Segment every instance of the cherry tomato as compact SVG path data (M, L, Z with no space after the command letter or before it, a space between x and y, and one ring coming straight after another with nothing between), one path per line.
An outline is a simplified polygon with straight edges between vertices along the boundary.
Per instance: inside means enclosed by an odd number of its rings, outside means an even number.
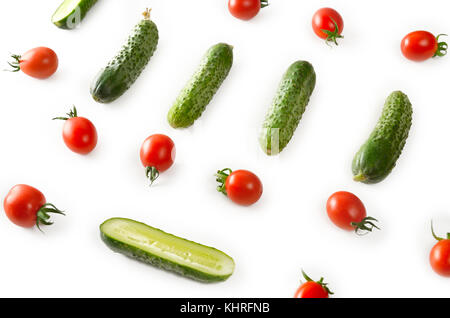
M231 169L227 168L216 172L217 180L220 184L217 188L218 191L223 193L229 197L234 202L241 205L248 206L253 204L258 201L262 194L263 188L261 181L254 173L246 170L237 170L233 172Z
M229 10L232 15L237 18L244 20L249 20L256 16L260 10L268 5L268 0L229 0L228 5Z
M4 200L4 209L7 216L13 223L19 226L29 228L35 225L39 228L39 224L51 225L49 213L65 214L50 203L46 203L46 199L40 191L33 187L23 184L19 184L11 188Z
M450 233L447 233L447 237L446 239L438 237L434 234L433 226L431 226L432 234L434 238L438 241L431 250L429 258L431 266L436 273L442 276L450 277Z
M58 67L58 58L56 54L52 49L45 47L39 47L31 49L22 55L11 55L14 61L8 64L13 68L14 73L21 70L26 74L32 77L40 79L44 79L49 77L55 73Z
M328 42L330 41L338 45L337 38L344 38L341 34L344 27L344 23L342 18L340 14L335 10L331 8L322 8L314 13L312 20L312 24L313 30L318 37L324 39Z
M87 154L91 152L96 146L98 137L97 132L95 127L90 120L83 117L78 117L76 108L75 107L66 115L69 117L57 117L52 119L66 120L63 127L63 139L67 147L74 152L80 154Z
M310 278L302 271L303 276L307 281L301 285L297 290L293 298L328 298L330 294L333 294L328 288L326 283L323 282L323 278L316 282Z
M159 173L164 172L172 166L175 159L176 151L175 145L171 138L165 135L161 134L155 134L148 137L143 143L140 150L140 158L143 165L146 169L146 174L149 179L151 183L159 176Z
M415 61L423 61L436 56L445 56L447 49L447 43L443 42L439 42L439 37L443 35L441 34L436 37L431 33L426 31L415 31L406 35L403 39L401 43L401 50L404 56L408 59Z
M340 191L331 195L328 200L326 206L327 213L332 222L337 226L345 230L354 230L357 234L361 231L372 231L373 228L379 228L371 221L378 221L371 217L367 217L365 207L360 199L352 193L344 191Z

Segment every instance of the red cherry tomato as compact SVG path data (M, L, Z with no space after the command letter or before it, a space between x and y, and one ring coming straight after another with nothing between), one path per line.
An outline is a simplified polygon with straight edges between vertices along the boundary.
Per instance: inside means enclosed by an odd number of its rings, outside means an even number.
M436 236L432 226L432 234L438 242L435 244L431 250L429 258L431 266L436 273L442 276L446 277L450 277L450 233L447 233L447 238L445 239Z
M150 179L151 183L159 176L159 173L164 172L172 166L175 159L176 151L175 145L171 138L165 135L161 134L155 134L148 137L143 143L140 150L140 158L143 165L146 169L146 176Z
M446 42L439 42L439 38L442 34L435 37L432 33L425 31L415 31L406 35L403 39L401 43L401 50L404 56L408 59L415 61L422 61L426 60L435 56L443 56L446 54L447 46Z
M8 193L4 200L4 209L7 216L13 223L19 226L29 228L35 225L39 226L41 224L49 225L53 223L49 221L50 217L48 213L65 214L50 203L46 203L46 199L40 191L33 187L24 184L14 185Z
M371 221L378 221L371 217L367 217L365 207L360 199L352 193L344 191L340 191L331 195L328 200L326 206L327 213L332 222L337 226L345 230L353 230L358 233L361 231L372 231L373 228L379 228Z
M303 276L307 281L301 285L297 290L293 298L328 298L330 294L333 294L328 288L326 283L323 282L323 278L316 282L310 278L302 271Z
M261 8L265 8L268 4L268 0L229 0L228 5L229 10L232 15L237 18L244 20L249 20L256 16Z
M249 171L245 170L237 170L233 172L231 169L227 168L216 172L217 180L220 184L217 189L229 197L234 202L241 205L248 206L253 204L258 201L262 194L263 188L261 181L256 175Z
M312 24L313 30L317 36L327 41L331 41L337 45L337 38L344 38L341 34L344 27L344 23L342 18L340 14L335 10L331 8L322 8L314 13L312 20Z
M56 54L52 49L45 47L39 47L31 49L22 55L11 55L15 62L9 63L12 68L13 66L13 71L17 71L22 70L26 74L32 77L40 79L44 79L49 77L55 73L58 67L58 58Z
M96 129L92 122L86 118L77 116L77 111L75 107L68 114L67 112L68 117L57 117L53 119L65 120L63 128L63 139L67 147L74 152L80 154L87 154L91 152L96 146L98 137Z

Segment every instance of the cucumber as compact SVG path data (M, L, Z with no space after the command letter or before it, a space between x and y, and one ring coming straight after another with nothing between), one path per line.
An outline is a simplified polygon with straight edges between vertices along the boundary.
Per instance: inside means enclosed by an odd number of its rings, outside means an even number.
M99 72L93 81L90 90L91 94L95 101L103 103L108 103L115 100L128 90L130 86L134 83L150 60L157 46L158 40L158 30L156 26L150 19L150 11L148 10L143 13L144 17L135 27L127 42L120 51L109 63L106 67Z
M172 235L150 226L130 219L122 218L110 218L100 225L101 238L108 247L115 251L135 259L198 281L209 282L223 281L233 274L235 265L233 259L224 253L214 248L203 245Z
M178 96L172 107L169 111L167 116L169 124L174 128L185 128L191 126L195 120L199 118L228 74L233 62L233 47L224 43L220 43L211 47L204 56L197 70Z
M60 6L56 10L52 16L51 21L58 27L64 29L72 29L76 27L83 19L89 10L98 0L64 0Z
M395 91L389 95L386 101L380 118L374 129L368 139L362 146L355 156L352 163L352 171L354 176L354 180L369 184L379 182L386 178L395 166L406 142L412 122L412 107L407 95L399 91Z
M264 120L259 140L261 146L264 152L268 155L275 155L279 153L286 147L293 135L305 110L315 86L316 76L313 66L308 61L295 61L288 69L283 76L271 106Z

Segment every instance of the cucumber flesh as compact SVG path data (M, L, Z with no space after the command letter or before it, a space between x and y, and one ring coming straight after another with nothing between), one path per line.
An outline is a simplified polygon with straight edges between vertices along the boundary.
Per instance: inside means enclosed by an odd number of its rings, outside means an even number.
M88 11L98 0L65 0L56 10L52 17L52 23L61 28L66 29L72 29L76 27L81 21L84 17Z
M109 247L115 251L152 265L172 271L187 277L206 282L221 281L225 280L233 273L235 265L233 259L224 253L214 248L203 245L184 239L139 222L130 219L122 218L112 218L107 220L100 226L101 238Z
M79 3L83 0L67 0L69 1L64 1L58 8L52 17L52 21L59 21L65 18L71 14L72 14L75 9L79 6Z

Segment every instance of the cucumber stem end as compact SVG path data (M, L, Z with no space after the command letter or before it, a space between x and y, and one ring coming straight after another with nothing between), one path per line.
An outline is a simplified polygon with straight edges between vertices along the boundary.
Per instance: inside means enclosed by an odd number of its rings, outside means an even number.
M354 176L353 179L353 180L358 182L362 182L366 181L367 178L361 173L358 173L360 174Z
M152 9L146 8L146 10L141 14L143 15L145 20L149 20L150 18L150 13Z

